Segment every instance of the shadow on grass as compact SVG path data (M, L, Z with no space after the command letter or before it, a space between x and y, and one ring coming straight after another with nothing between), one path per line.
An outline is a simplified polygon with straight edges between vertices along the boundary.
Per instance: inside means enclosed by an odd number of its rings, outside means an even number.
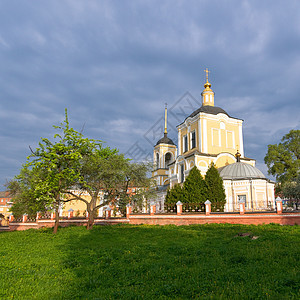
M139 298L186 299L199 297L234 298L264 298L273 297L280 298L284 297L295 298L299 296L299 272L297 265L299 234L299 228L284 227L268 225L264 226L219 225L211 224L199 226L137 226L129 225L95 226L93 230L88 231L84 228L68 228L59 230L66 236L63 246L64 256L63 267L69 276L68 284L64 294L65 298L106 299L135 299ZM252 241L251 236L236 236L241 232L248 232L260 238Z

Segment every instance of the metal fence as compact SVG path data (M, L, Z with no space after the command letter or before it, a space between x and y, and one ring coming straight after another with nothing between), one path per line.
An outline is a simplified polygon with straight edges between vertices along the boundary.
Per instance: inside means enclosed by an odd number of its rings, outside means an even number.
M283 211L289 212L290 211L300 211L300 200L298 199L284 199L286 200L282 200L283 207Z
M36 222L36 216L28 216L27 218L27 222Z
M182 210L183 213L198 213L205 212L205 204L203 203L183 203Z

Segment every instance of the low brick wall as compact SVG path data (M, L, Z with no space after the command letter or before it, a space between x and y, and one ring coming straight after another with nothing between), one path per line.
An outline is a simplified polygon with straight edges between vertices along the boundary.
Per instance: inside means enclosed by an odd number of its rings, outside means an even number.
M300 213L290 213L278 214L274 213L266 214L259 214L255 213L253 214L246 214L242 215L238 214L212 214L208 215L202 214L171 215L161 215L157 214L155 215L137 214L133 214L129 216L130 224L138 224L161 225L173 224L176 225L184 225L197 224L218 223L241 224L249 225L251 224L255 225L274 223L284 225L300 225Z
M284 213L280 214L274 213L257 213L235 214L226 213L218 214L183 214L179 215L173 214L157 214L154 213L150 214L130 214L127 219L123 218L95 219L95 225L110 225L124 223L134 224L165 225L171 224L178 225L204 224L211 223L221 223L238 224L251 225L249 224L257 225L274 223L284 225L300 225L300 213ZM41 219L34 222L10 222L9 227L10 231L18 230L26 230L32 228L37 229L45 227L54 227L55 221L50 219ZM87 219L73 219L63 219L59 221L59 226L64 227L73 225L78 226L87 226Z
M54 227L55 220L45 219L43 220L39 220L35 222L11 222L9 223L9 227L10 231L14 231L16 230L20 231L29 229L33 228L34 229L39 229L45 227L50 227L48 228ZM87 220L83 219L68 219L64 220L60 220L59 222L59 226L61 227L76 226L86 226L87 224ZM112 218L110 219L96 219L94 224L97 225L111 225L123 223L129 223L129 220L125 218L120 219L116 219Z

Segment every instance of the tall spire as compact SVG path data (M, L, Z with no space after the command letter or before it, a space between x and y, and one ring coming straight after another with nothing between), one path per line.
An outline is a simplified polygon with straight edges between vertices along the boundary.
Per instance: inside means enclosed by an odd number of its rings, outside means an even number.
M167 132L167 103L165 103L165 115L164 122L165 120L164 129L164 137L159 140L156 145L156 146L160 144L162 144L175 145L173 141L169 138L168 139Z
M165 103L165 121L164 134L166 137L167 133L167 103Z

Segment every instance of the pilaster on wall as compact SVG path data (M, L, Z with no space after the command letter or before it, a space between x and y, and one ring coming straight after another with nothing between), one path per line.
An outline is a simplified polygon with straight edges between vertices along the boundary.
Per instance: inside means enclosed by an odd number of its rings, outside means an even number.
M241 155L241 157L244 157L244 152L243 139L242 124L242 122L239 126L239 143L240 141L239 148L240 148L239 151Z
M207 153L208 152L208 148L207 133L207 120L205 119L203 119L202 123L203 121L203 150L202 148L203 153Z

